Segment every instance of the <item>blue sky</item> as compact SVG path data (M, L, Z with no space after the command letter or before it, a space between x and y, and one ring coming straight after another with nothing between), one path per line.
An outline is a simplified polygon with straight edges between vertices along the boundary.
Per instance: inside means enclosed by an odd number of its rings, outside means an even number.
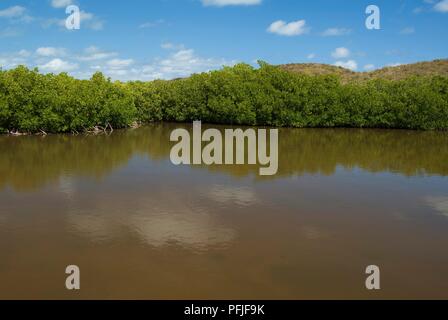
M240 62L254 64L259 58L273 64L310 62L336 64L358 71L364 71L385 66L447 57L448 45L448 0L315 0L311 1L279 0L132 0L125 1L90 0L0 0L0 66L5 70L21 64L38 68L43 72L67 72L78 78L87 78L98 69L114 79L127 80L135 79L150 80L157 78L169 79L218 68ZM365 27L366 7L372 3L381 9L381 30L369 30ZM68 30L64 27L67 16L64 9L71 4L77 5L81 11L81 30Z

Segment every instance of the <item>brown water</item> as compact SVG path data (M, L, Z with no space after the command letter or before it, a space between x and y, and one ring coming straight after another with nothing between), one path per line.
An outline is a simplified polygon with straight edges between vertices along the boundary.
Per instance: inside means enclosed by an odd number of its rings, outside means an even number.
M169 159L169 133L179 125L164 124L99 136L0 137L0 299L33 298L207 299L422 298L448 298L448 133L371 130L284 129L279 132L279 173L272 177L257 177L258 166L173 166ZM365 289L365 267L372 264L381 267L381 290L372 292ZM65 267L73 263L81 268L81 291L65 290Z

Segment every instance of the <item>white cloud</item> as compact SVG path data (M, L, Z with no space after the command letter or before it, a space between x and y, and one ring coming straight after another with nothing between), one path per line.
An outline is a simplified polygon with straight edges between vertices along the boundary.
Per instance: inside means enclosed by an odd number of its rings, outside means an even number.
M28 51L24 50L20 50L19 52L15 52L6 54L0 54L0 68L7 69L14 68L18 66L19 65L27 65L27 58L28 58L30 54Z
M166 42L165 45L169 50L166 57L158 58L146 63L132 59L118 57L118 53L105 51L95 46L88 47L78 54L74 54L63 48L44 47L38 48L32 52L25 50L8 54L0 54L0 66L4 69L10 69L22 64L32 68L37 66L44 73L54 73L67 72L76 78L87 79L91 77L94 72L99 71L114 79L123 81L136 80L170 79L187 77L194 73L205 72L221 68L223 66L228 66L233 65L237 62L218 58L208 58L197 55L193 49L188 49L181 45L172 44L168 46Z
M112 59L107 62L107 66L112 69L117 70L115 69L120 69L128 67L134 63L135 62L131 59Z
M205 72L220 68L225 65L234 65L236 61L228 61L223 59L209 58L204 58L197 55L193 49L182 49L170 54L166 59L158 59L147 65L131 70L132 77L135 78L147 80L160 79L169 79L187 77L194 73Z
M445 13L448 12L448 0L443 0L439 2L434 6L434 9L439 12Z
M36 54L40 56L46 57L57 56L63 56L66 54L66 50L64 48L46 47L41 47L36 50Z
M162 19L158 19L160 20L146 22L141 24L139 27L139 28L143 29L148 28L152 28L160 25L165 23L166 22Z
M228 6L232 6L245 5L243 6L257 5L261 4L262 0L202 0L202 4L205 6L214 6L221 7Z
M65 28L65 19L60 19L52 18L50 19L46 19L41 22L41 26L44 28L48 28L54 25L58 26L62 28Z
M301 20L295 21L288 23L282 20L278 20L270 25L267 31L271 33L276 34L283 36L296 36L304 34L308 32L309 30L306 26L306 22L305 20Z
M8 27L0 31L0 38L13 37L15 37L21 35L22 33L21 31L15 28Z
M129 74L129 70L123 69L110 69L106 71L108 75L117 77L121 77L120 78L128 75Z
M56 73L72 71L78 68L78 64L72 63L57 58L52 60L45 64L37 66L40 67L38 68L46 72L52 72Z
M80 13L81 29L85 28L87 29L96 30L94 31L102 30L104 26L104 21L98 18L98 17L91 13L83 11L80 11ZM54 25L58 26L61 28L65 29L66 27L66 20L64 19L57 19L54 18L50 19L46 19L46 20L42 22L42 25L45 29Z
M161 44L161 48L167 50L181 50L185 49L185 46L182 44L175 44L168 42Z
M102 30L104 25L104 22L96 17L94 14L88 12L82 11L80 12L81 28L85 26L90 29L95 30Z
M313 53L309 54L307 57L307 59L311 59L310 60L315 58L317 56Z
M357 70L358 66L356 61L352 60L347 60L349 61L338 61L334 63L335 66L342 67L353 71Z
M14 22L30 23L36 19L27 14L27 10L25 7L19 6L13 6L2 10L0 10L0 18L3 18L8 19ZM5 35L6 31L3 31L3 36L13 36L11 35Z
M342 28L330 28L326 30L320 35L327 37L330 36L340 36L347 35L351 33L351 31L350 29Z
M19 51L18 54L21 57L29 57L31 54L32 53L24 49L23 49Z
M407 28L403 28L400 32L400 34L405 35L409 35L415 33L415 28L411 27L405 27Z
M52 0L51 3L51 5L55 8L64 8L72 4L73 4L73 0Z
M374 69L375 69L375 65L371 64L366 64L368 65L365 65L363 69L366 71L370 71Z
M117 53L113 52L109 52L103 51L97 47L96 46L93 46L89 47L84 50L84 54L76 58L81 61L91 61L102 60L106 59L111 58L117 55Z
M16 18L24 15L26 8L25 8L21 6L13 6L0 11L0 17L3 18Z
M336 59L346 58L350 56L350 52L347 48L343 47L338 47L340 48L336 48L335 51L332 52L332 57Z

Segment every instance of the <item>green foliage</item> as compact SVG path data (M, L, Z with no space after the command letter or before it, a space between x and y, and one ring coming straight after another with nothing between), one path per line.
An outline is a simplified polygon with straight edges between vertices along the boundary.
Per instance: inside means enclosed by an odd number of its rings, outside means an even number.
M87 130L97 126L104 127L109 124L115 128L124 128L136 121L143 123L159 121L190 122L196 120L211 123L246 125L263 125L285 127L361 127L418 129L425 130L448 130L448 78L443 76L423 77L414 77L396 81L376 79L366 81L343 83L338 75L311 75L291 73L260 61L258 69L243 63L217 71L193 75L189 78L170 81L134 82L126 83L112 82L98 72L89 80L77 80L63 73L58 75L44 75L22 66L6 71L0 70L0 132L10 131L35 132L42 130L48 132L71 132Z

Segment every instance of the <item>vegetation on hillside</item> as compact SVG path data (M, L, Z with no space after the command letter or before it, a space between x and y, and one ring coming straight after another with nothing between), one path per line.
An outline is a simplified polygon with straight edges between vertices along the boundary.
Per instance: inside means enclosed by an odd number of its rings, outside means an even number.
M97 72L90 80L77 80L63 73L58 75L50 74L45 75L22 66L6 71L0 71L0 131L33 133L40 132L82 132L107 128L122 128L137 123L161 121L190 122L196 120L211 123L246 125L263 125L283 127L358 127L395 128L435 130L448 130L448 76L414 76L395 81L375 78L358 82L344 82L340 74L311 75L290 72L261 62L259 69L242 64L216 71L194 75L189 78L171 81L133 82L126 83L113 82Z
M310 75L336 75L340 76L343 82L357 82L375 79L394 80L403 80L415 76L423 76L427 77L440 76L448 76L448 59L441 59L438 60L393 66L391 66L376 70L367 72L356 72L340 67L330 65L313 63L295 64L288 64L279 66L281 69L295 73L300 73Z

